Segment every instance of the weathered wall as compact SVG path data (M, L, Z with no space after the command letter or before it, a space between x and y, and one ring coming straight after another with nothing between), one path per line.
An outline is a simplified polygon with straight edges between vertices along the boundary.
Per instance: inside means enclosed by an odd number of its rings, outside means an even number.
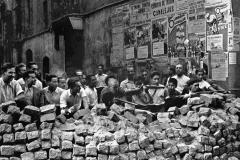
M53 73L57 75L62 75L65 69L65 47L63 37L58 38L60 39L59 42L60 49L58 52L54 47L54 34L52 33L46 33L41 35L25 41L23 44L22 51L23 54L22 54L24 62L26 62L26 52L29 48L33 53L33 60L37 63L38 63L40 68L43 68L42 63L43 63L43 59L46 55L50 60L50 73Z

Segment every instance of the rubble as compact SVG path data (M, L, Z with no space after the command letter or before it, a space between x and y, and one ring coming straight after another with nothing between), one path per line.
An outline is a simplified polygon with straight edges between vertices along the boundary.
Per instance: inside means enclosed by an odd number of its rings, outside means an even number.
M171 107L165 112L154 114L137 110L131 105L120 106L114 103L107 112L103 104L101 104L91 111L84 109L78 111L70 118L66 118L63 114L56 117L55 110L55 105L42 106L40 109L33 106L28 106L21 110L14 102L8 102L1 105L0 117L0 159L21 159L26 160L30 159L43 160L48 159L52 160L65 159L85 159L89 160L104 159L108 160L117 159L121 159L125 160L136 159L142 160L146 159L159 160L171 159L188 160L194 159L199 160L210 160L227 159L231 160L240 159L240 124L239 120L240 106L240 99L230 95L218 94L215 95L205 94L189 100L187 104L180 107Z

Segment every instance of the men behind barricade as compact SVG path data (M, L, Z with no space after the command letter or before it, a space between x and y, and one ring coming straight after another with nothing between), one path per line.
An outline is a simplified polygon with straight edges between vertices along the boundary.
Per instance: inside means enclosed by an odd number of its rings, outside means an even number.
M37 64L35 62L32 62L28 63L28 70L33 70L35 72L36 76L36 82L34 86L39 89L42 89L43 87L43 83L41 81L41 73L39 72L39 68Z
M177 84L177 80L174 78L169 78L168 83L168 85L166 86L164 95L165 99L167 98L176 97L174 96L178 96L181 94L176 90Z
M15 68L12 64L8 63L5 63L2 67L2 75L0 79L0 104L5 102L18 99L23 97L23 91L19 83L15 80L14 81L15 73Z
M97 74L95 76L97 81L96 90L97 88L98 97L98 101L100 101L100 97L102 89L108 85L105 83L105 81L108 75L106 74L104 74L104 66L101 64L100 64L96 67L98 67L97 70Z
M25 83L24 92L25 99L27 103L27 105L32 105L37 107L41 107L44 104L42 95L41 90L34 86L36 82L36 73L34 71L30 70L26 72L23 77Z
M81 105L83 101L83 106L86 110L87 109L89 108L88 103L87 97L85 92L83 88L81 88L78 78L70 78L68 81L68 85L69 89L64 91L63 92L60 97L60 103L61 113L67 115L71 115L73 114L81 108Z
M92 109L98 102L98 97L96 87L97 81L95 75L88 75L87 78L87 85L85 89L86 95L87 95L89 108Z
M177 66L176 64L176 75L171 78L175 78L177 80L178 84L176 90L181 93L182 93L182 92L184 88L187 84L187 82L191 79L185 75L184 76L183 66L182 64L178 64Z
M203 69L200 69L196 70L197 79L198 78L200 82L199 83L199 87L201 90L205 90L216 91L208 82L204 80L205 72L205 70Z
M23 63L21 63L17 65L15 69L16 73L15 80L17 80L23 77L24 73L28 70L26 70L26 65Z
M48 75L46 75L46 79L47 87L46 86L43 90L44 101L44 105L51 104L56 104L56 106L60 106L60 97L62 93L65 90L58 87L58 77L56 75L50 74Z
M66 78L64 77L58 77L58 87L65 90L67 89L67 85Z

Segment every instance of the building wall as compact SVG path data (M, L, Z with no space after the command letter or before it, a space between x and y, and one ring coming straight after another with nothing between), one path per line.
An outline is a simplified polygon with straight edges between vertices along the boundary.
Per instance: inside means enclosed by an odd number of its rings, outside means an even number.
M64 40L62 36L61 35L59 39L60 45L59 43L60 48L58 52L54 47L54 34L48 32L30 39L25 41L23 44L22 49L22 57L25 63L26 63L26 54L27 50L31 50L33 54L33 60L38 64L40 68L43 68L43 59L46 55L49 58L50 62L50 73L53 73L59 76L60 76L64 73L65 69L65 49Z

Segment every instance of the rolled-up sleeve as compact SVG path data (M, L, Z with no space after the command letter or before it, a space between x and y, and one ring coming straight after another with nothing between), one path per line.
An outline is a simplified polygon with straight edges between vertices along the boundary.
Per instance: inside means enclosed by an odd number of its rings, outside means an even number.
M23 93L23 90L20 84L16 81L15 82L15 86L16 96L21 95L19 94Z

